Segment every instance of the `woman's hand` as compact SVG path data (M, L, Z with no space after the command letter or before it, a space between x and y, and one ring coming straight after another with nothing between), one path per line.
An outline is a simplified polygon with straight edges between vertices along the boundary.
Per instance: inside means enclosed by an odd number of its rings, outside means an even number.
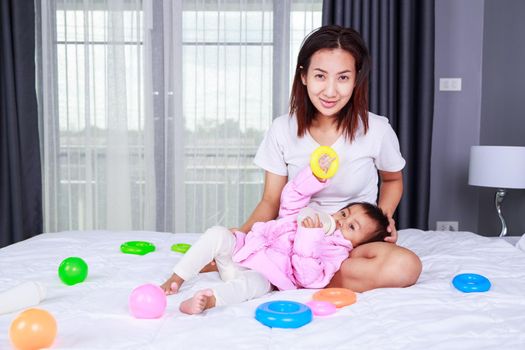
M395 221L393 218L389 217L389 225L387 229L387 230L390 234L390 236L385 237L385 241L388 242L392 243L396 243L398 237L397 230L395 226Z

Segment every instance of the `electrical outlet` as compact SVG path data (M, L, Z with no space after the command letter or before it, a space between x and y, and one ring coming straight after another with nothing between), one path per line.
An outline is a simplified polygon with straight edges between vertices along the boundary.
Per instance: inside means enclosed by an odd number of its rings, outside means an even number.
M458 221L437 221L436 224L436 230L439 231L458 231L459 225Z
M439 81L439 90L442 91L461 91L462 89L462 78L440 78Z

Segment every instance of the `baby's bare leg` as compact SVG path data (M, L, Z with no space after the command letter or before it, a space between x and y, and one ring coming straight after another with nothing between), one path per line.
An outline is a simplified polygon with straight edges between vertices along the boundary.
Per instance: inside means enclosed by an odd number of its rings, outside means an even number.
M189 314L197 314L201 313L205 310L210 308L215 307L216 302L215 297L211 289L206 289L197 292L193 297L186 300L182 302L180 306L180 310L184 313Z

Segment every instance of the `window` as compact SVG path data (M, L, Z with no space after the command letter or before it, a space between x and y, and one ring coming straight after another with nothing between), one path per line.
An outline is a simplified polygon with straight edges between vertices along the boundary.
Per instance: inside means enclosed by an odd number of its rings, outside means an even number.
M40 3L40 41L37 59L39 63L38 82L43 156L45 231L92 229L152 230L178 232L200 232L212 225L238 226L247 218L262 195L263 172L251 163L258 146L273 117L286 113L291 75L300 43L306 34L321 24L321 1L251 1L245 0L195 1L71 1L56 0Z

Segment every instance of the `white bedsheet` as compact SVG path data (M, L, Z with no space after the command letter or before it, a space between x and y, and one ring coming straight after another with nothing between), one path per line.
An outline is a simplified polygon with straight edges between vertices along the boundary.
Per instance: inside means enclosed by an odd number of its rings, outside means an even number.
M189 316L178 312L178 303L196 290L218 282L217 273L201 274L199 278L184 285L182 293L169 297L167 311L160 320L135 320L128 311L128 298L132 288L145 283L162 283L169 275L172 267L181 255L170 250L171 244L194 241L198 235L149 232L112 232L102 231L49 233L0 249L0 291L30 280L39 281L48 287L48 297L38 306L52 313L58 322L58 335L52 349L384 349L525 349L525 253L503 241L485 238L468 232L426 232L411 229L400 231L399 244L410 248L420 256L423 262L423 272L416 286L402 289L381 289L359 294L357 303L326 317L315 317L311 323L299 329L271 329L260 324L253 317L255 308L262 302L281 299L308 302L313 290L275 292L263 298L232 306L213 308L203 315ZM63 285L57 275L58 264L68 256L80 256L89 264L89 276L85 282L74 286ZM457 273L472 272L486 275L492 281L492 289L485 293L462 293L451 287L451 280ZM119 252L119 244L130 240L146 240L155 244L158 251L144 256L129 255ZM8 327L19 312L0 315L0 349L9 349Z

